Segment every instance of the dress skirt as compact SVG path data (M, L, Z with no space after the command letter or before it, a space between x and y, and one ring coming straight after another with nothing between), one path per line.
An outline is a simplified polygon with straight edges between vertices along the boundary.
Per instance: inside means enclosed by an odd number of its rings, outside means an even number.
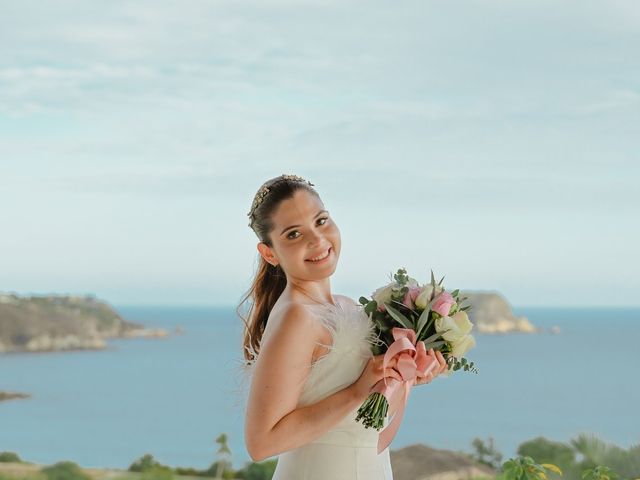
M283 453L278 456L278 462L272 480L392 480L393 476L391 467L389 447L377 454L377 435L356 435L349 431L332 431L317 440L292 450Z

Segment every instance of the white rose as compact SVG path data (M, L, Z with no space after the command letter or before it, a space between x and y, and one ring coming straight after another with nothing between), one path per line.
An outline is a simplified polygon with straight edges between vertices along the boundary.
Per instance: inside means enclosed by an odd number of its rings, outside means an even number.
M443 338L448 341L454 341L469 334L473 326L473 325L469 320L466 312L461 310L452 316L446 316L438 318L435 321L436 332L444 332L450 330L443 334Z
M453 343L452 348L451 355L458 358L462 357L465 353L476 345L475 338L471 335L467 335L463 337L458 341Z
M469 320L466 312L461 310L452 316L446 316L435 319L436 333L444 332L442 338L451 343L452 350L451 355L456 357L460 357L467 351L475 346L475 339L470 333L472 329L473 325Z
M372 293L372 299L376 301L377 305L380 306L384 303L389 303L391 299L392 293L392 288L396 285L395 282L392 282L387 285L379 288Z

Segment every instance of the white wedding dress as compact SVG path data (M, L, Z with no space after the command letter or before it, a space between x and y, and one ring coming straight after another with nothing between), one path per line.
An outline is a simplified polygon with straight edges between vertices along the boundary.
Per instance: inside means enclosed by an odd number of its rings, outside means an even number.
M272 480L393 480L388 447L378 455L377 446L379 431L364 426L355 420L359 405L330 430L317 439L297 448L280 454ZM331 332L332 342L328 352L311 365L311 369L298 402L298 407L312 404L350 385L359 378L372 354L370 345L376 337L371 324L361 305L344 302L337 305L308 305L316 318ZM389 420L387 415L385 427Z

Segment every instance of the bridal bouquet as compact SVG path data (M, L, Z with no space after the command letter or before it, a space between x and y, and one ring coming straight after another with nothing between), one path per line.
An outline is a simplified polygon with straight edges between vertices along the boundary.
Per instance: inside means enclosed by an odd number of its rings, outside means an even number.
M404 400L392 422L385 431L389 430L386 440L390 442L399 424L409 391L417 376L423 377L440 364L432 357L432 363L426 353L430 348L441 352L449 367L443 374L447 376L453 371L461 369L478 373L472 362L461 356L475 345L475 339L470 333L473 326L466 313L470 306L460 307L461 302L469 297L458 298L459 289L450 293L442 287L443 277L437 284L431 270L431 282L422 286L414 279L408 276L405 268L400 268L394 276L394 281L376 290L370 299L363 296L359 300L373 324L380 342L371 346L374 355L385 353L383 367L387 368L388 363L395 358L396 368L405 382L400 382L394 378L385 378L376 384L369 396L359 409L356 420L362 422L366 428L373 427L377 430L381 429L389 407L389 401L395 392L404 386L405 391Z

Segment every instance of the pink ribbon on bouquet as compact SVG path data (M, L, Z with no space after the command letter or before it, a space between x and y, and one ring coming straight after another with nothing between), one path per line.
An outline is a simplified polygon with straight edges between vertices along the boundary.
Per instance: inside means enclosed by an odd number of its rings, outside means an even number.
M389 362L396 356L396 368L404 382L391 378L387 382L387 376L380 381L372 388L371 393L378 392L385 396L390 406L395 406L397 401L393 396L400 388L404 388L404 393L393 419L379 434L377 450L378 454L388 447L399 428L410 391L417 377L423 377L440 365L436 358L427 355L424 342L420 341L416 347L416 332L412 329L393 327L392 332L395 341L388 347L383 360L383 369L386 369Z

